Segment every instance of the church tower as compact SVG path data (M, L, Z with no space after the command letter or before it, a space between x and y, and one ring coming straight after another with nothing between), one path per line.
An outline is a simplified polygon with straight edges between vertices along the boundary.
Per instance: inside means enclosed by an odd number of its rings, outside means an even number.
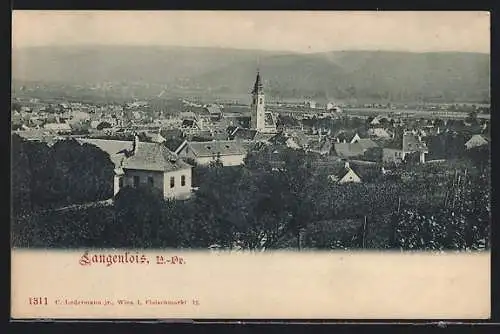
M258 71L253 89L251 93L252 94L251 111L251 128L260 131L264 130L265 126L265 98L263 88L259 71Z

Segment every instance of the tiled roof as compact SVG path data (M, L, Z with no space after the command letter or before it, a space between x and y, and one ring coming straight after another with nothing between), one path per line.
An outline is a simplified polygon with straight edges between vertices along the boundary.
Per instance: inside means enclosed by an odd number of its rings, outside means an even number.
M306 135L303 133L299 131L291 134L291 137L296 143L302 147L307 146L309 142L309 141Z
M322 140L321 142L317 141L310 141L308 145L308 149L309 149L316 152L325 153L329 153L332 147L332 144L330 140Z
M471 137L468 142L487 143L488 141L485 137L479 134L476 134Z
M233 125L229 125L226 129L227 133L230 134L234 132L238 127Z
M169 150L164 145L156 143L147 143L139 142L136 153L127 158L123 159L122 168L127 169L145 170L154 171L171 171L189 168L192 167L183 161L174 153Z
M468 147L475 147L485 145L489 142L484 136L476 134L477 135L474 135L464 144Z
M211 106L207 106L206 109L210 114L220 114L221 112L221 110L219 106L215 105L209 105Z
M184 120L192 120L196 119L196 114L193 112L188 111L186 112L181 112L179 115L180 118Z
M44 125L44 128L50 130L61 130L70 131L71 129L70 125L66 123L48 123Z
M78 139L79 142L94 145L108 154L115 165L127 169L131 169L157 171L170 171L188 168L191 166L184 162L162 144L154 143L149 143L139 142L137 152L129 157L125 157L125 152L130 152L133 148L133 141L125 141L98 139Z
M228 136L226 132L222 131L222 132L217 131L213 133L213 138L216 140L227 140L228 138Z
M274 134L270 134L266 133L257 132L253 140L258 141L267 141L274 136Z
M375 136L380 137L386 137L386 138L390 137L390 135L388 131L382 128L372 128L374 129L369 129L368 132Z
M283 145L287 143L288 139L292 139L298 146L303 147L307 146L309 140L305 134L299 131L295 131L297 132L292 132L288 134L281 132L269 138L269 142L279 145Z
M246 152L242 145L234 141L227 140L225 141L220 141L198 142L188 142L187 144L196 156L201 157L210 157L214 155L219 155L223 156L232 155L239 155L246 154Z
M180 137L182 136L182 132L180 129L176 128L174 129L161 129L160 134L165 138Z
M199 130L191 133L191 134L193 137L204 138L211 139L213 136L212 132L209 130Z
M364 150L362 145L359 143L335 143L334 146L335 151L339 156L344 157L351 157L360 156L364 154Z
M378 147L378 145L372 140L368 138L362 138L357 140L357 144L358 142L364 150L370 149L371 148Z
M279 133L274 135L268 140L271 142L271 143L279 145L283 145L285 144L287 139L284 133L282 132Z
M231 138L234 139L236 138L246 140L253 140L255 137L257 133L257 130L251 129L240 128L236 128L235 130L231 132Z
M195 121L191 119L184 119L182 122L182 127L194 127L195 125Z

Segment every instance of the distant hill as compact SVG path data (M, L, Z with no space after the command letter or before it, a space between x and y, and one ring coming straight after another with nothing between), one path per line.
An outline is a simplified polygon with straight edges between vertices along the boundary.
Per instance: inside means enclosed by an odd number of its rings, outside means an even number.
M112 82L164 84L182 88L208 90L214 94L247 94L251 88L257 66L261 70L266 90L271 98L314 98L318 100L345 99L362 99L400 101L489 101L490 69L488 54L450 52L422 53L375 51L340 51L311 54L301 54L247 50L220 49L216 48L109 46L85 46L81 47L33 47L13 50L13 79L80 84Z

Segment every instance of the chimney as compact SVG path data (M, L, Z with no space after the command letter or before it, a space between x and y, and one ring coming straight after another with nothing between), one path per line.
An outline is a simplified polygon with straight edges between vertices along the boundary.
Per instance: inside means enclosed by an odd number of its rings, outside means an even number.
M137 133L134 133L134 137L133 148L132 153L135 154L137 153L139 144L139 137Z
M348 161L346 161L345 164L345 166L343 166L347 169L350 169L350 166Z

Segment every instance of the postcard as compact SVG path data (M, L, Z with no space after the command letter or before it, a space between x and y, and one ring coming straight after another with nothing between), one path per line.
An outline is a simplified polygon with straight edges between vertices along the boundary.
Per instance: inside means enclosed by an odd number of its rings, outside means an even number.
M490 317L491 182L490 135L490 16L488 12L278 11L12 11L11 186L11 316L12 320L41 319L167 319L176 321L225 319L240 320L263 319L427 319L431 320L486 319Z

